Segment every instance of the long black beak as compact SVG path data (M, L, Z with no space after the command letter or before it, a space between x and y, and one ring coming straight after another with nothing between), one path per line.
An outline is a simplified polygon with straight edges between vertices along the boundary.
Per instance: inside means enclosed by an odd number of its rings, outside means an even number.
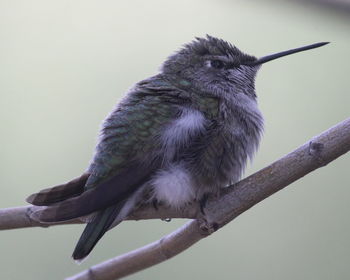
M325 45L329 43L330 42L319 42L321 43L317 43L301 47L285 51L284 51L274 54L262 57L254 61L249 62L242 64L245 65L252 66L259 65L278 58L292 54L320 47Z

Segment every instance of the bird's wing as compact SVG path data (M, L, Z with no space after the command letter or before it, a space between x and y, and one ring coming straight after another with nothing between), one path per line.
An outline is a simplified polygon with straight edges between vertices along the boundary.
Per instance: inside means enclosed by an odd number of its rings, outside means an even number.
M131 92L128 96L110 115L104 122L100 139L95 155L88 171L90 175L86 184L86 190L78 196L63 201L39 211L35 214L37 219L44 222L56 222L83 216L108 207L126 199L133 193L159 168L163 160L160 154L161 144L159 138L165 126L179 114L178 104L167 94L174 89L167 85L152 83L142 84Z
M85 187L87 181L90 176L87 172L81 175L81 176L63 184L44 189L37 193L35 193L27 197L26 201L31 204L38 206L45 206L53 204L70 198L74 196L80 195L84 191Z

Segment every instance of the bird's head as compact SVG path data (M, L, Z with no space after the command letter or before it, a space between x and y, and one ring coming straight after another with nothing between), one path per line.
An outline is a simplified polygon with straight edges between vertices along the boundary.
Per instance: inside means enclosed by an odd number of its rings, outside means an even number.
M319 43L296 49L290 50L259 58L246 54L233 45L223 40L208 35L204 38L197 38L169 57L162 66L161 71L178 84L192 87L198 91L216 95L217 96L240 94L244 94L252 98L256 98L255 91L255 77L258 70L263 63L283 56L321 46L327 43Z
M187 83L199 90L218 95L225 94L244 93L251 96L255 96L254 89L254 79L259 66L244 66L243 63L252 62L257 59L253 56L247 55L231 44L223 40L207 35L206 38L197 38L169 57L164 63L162 69L164 73L181 83Z

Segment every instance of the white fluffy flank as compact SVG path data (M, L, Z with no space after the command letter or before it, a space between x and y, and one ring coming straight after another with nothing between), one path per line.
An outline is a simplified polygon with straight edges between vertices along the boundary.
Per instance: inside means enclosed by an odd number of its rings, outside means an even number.
M200 131L204 129L205 122L206 120L203 114L199 111L191 109L184 109L180 117L172 122L165 131L162 137L163 146L165 149L164 153L168 159L171 159L177 147L185 145L190 139L193 136Z
M177 208L181 207L187 203L192 201L195 197L195 191L190 174L186 170L185 168L180 165L172 165L168 169L160 171L153 179L151 183L153 187L154 197L159 201L163 202L172 207Z

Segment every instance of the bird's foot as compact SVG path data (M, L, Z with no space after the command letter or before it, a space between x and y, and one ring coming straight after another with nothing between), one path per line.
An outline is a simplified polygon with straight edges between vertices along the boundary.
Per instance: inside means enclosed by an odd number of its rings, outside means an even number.
M204 235L209 235L214 232L218 230L220 227L219 223L216 222L211 219L209 209L206 209L208 202L211 198L215 198L219 195L215 193L205 193L198 202L199 208L197 219L198 223L199 221L199 226Z
M158 211L158 209L159 201L155 198L153 198L152 203L153 208L157 211Z
M199 223L199 227L203 235L209 235L218 230L220 226L219 225L218 223L214 222L209 222L205 217L205 216L200 217L202 218L197 219Z
M200 211L203 216L205 216L205 212L204 209L207 203L209 196L208 192L207 194L206 192L199 201L199 205Z

